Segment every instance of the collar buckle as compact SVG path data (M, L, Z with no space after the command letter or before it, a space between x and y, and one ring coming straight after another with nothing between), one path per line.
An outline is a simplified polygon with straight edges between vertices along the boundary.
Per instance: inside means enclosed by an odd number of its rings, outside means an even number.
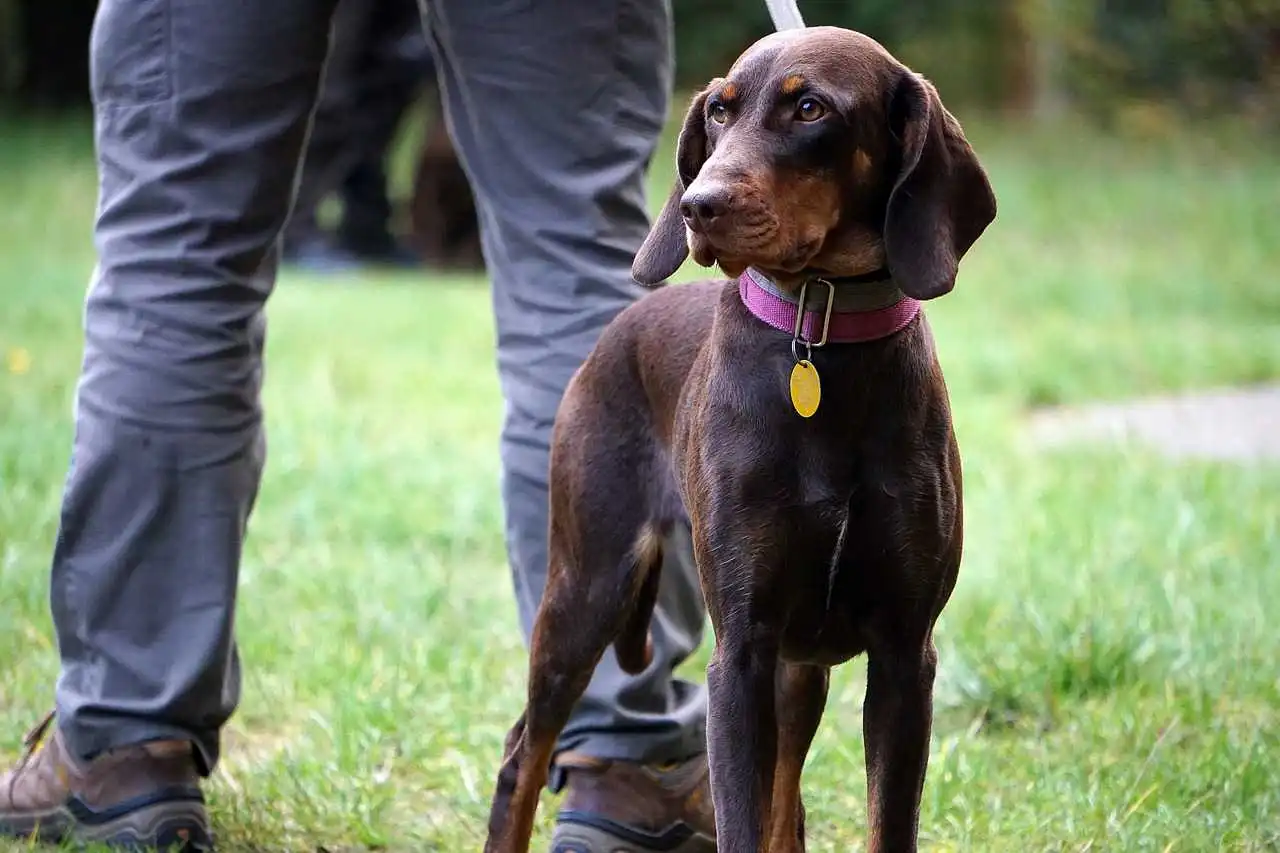
M801 360L799 354L797 344L803 344L806 352L805 360L811 359L813 348L821 348L828 343L830 324L834 304L835 286L830 280L819 278L805 279L801 286L796 309L796 316L791 344L792 351L797 361ZM804 322L808 313L807 302L807 291L811 282L817 282L827 286L827 296L824 310L820 337L816 342L804 337Z

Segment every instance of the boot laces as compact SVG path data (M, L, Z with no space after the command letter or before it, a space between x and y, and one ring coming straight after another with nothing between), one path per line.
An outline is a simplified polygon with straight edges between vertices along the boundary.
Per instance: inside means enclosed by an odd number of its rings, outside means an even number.
M24 753L10 777L8 795L11 800L13 799L13 792L17 782L27 769L43 745L55 718L55 712L50 712L23 737Z

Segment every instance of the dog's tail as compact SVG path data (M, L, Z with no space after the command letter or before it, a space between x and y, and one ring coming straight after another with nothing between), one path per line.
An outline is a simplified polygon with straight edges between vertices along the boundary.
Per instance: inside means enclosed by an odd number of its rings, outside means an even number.
M615 653L620 666L627 674L638 675L648 667L653 657L652 639L650 635L650 626L657 599L661 576L661 568L663 556L662 539L658 532L651 527L646 527L638 539L632 553L637 590L633 605L614 641Z

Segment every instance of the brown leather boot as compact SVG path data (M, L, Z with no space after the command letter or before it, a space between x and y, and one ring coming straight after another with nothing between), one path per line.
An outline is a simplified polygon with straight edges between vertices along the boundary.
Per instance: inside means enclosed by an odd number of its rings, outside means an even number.
M563 754L556 759L557 766L566 773L567 794L559 812L550 853L712 853L716 850L714 814L709 785L708 767L705 755L669 765L646 765L617 761L605 761L575 754Z
M26 754L16 768L0 776L0 837L32 838L42 842L92 842L125 849L155 849L188 853L214 849L191 745L184 741L157 741L110 751L83 765L68 752L51 714L26 737Z

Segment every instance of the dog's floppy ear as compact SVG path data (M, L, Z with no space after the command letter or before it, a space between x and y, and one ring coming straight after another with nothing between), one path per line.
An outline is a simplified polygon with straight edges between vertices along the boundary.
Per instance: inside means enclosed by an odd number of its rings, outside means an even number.
M960 260L996 216L996 200L986 174L956 119L945 109L933 85L913 72L904 71L889 101L890 122L901 146L901 168L888 202L884 232L886 254L891 275L905 294L922 300L947 294L954 286Z
M686 228L680 209L683 194L696 177L708 156L705 120L705 107L709 91L719 81L715 81L694 98L687 112L677 145L677 180L660 213L635 257L632 267L632 276L637 282L647 285L656 285L668 278L676 271L688 256Z

